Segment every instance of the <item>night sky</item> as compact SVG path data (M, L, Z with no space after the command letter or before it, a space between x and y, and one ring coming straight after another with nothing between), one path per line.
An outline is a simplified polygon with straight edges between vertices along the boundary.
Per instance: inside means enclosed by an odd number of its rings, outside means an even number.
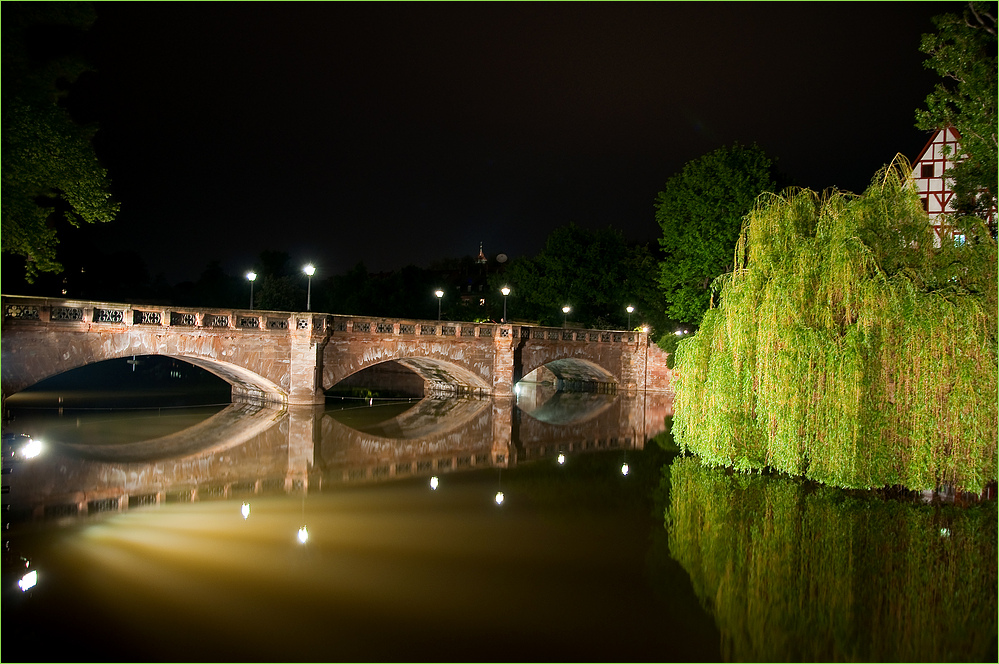
M686 162L733 141L760 144L794 182L817 190L832 186L859 192L898 151L913 159L929 137L913 127L914 114L939 78L924 68L919 35L934 31L930 16L961 9L962 3L361 3L113 3L95 3L99 18L87 37L96 72L81 80L77 103L102 127L95 142L123 207L116 222L95 232L104 250L132 249L141 253L153 275L163 272L171 283L196 279L213 258L232 274L242 274L263 249L286 251L295 263L316 262L318 278L344 272L362 260L371 272L477 254L480 241L488 255L533 256L553 229L570 222L594 229L613 225L638 242L659 237L653 209L656 193Z

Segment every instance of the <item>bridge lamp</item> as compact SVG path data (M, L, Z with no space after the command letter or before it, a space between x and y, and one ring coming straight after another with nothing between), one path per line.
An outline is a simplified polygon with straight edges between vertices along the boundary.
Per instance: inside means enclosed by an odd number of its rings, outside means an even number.
M441 321L441 300L444 294L442 290L439 289L435 291L435 294L438 299L438 320Z
M307 305L307 311L311 311L311 281L312 277L315 273L316 269L312 264L307 264L303 269L304 273L308 276Z
M246 274L246 277L250 283L250 310L252 311L254 307L253 300L253 288L254 282L257 276L255 272L251 271Z
M504 298L504 311L502 323L506 323L507 315L507 296L510 294L511 290L508 286L504 286L501 290L501 292Z
M563 327L567 326L566 325L567 315L571 310L571 307L568 305L566 305L562 307L562 311L564 315L563 322Z
M634 311L634 307L631 305L626 306L626 310L628 314L628 328L630 331L631 327L631 316Z

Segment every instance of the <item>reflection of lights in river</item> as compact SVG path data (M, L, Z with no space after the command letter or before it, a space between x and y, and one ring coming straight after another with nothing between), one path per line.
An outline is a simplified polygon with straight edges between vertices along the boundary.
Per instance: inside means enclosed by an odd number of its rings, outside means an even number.
M430 481L430 486L432 490L436 490L438 488L439 484L439 480L437 476L433 476Z
M504 501L504 495L502 491L498 491L495 496L495 501L497 505L501 505Z
M557 458L557 461L559 465L564 465L566 459L564 454L560 452Z
M305 544L309 538L309 534L306 526L303 525L298 532L298 539L300 543Z
M20 454L23 458L28 459L34 458L40 455L42 451L42 442L35 439L31 439L20 449Z
M25 592L36 585L37 579L37 572L33 570L20 577L22 578L18 581L18 585L23 592Z
M241 508L241 513L245 521L247 519L250 513L250 507L249 503L243 502Z
M627 476L630 470L629 466L627 463L623 463L621 467L621 471L622 475Z

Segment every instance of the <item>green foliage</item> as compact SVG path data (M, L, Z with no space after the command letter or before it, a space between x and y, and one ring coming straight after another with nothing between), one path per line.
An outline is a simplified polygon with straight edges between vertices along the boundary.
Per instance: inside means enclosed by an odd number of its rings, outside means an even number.
M3 32L3 68L4 90L2 109L2 222L3 252L26 257L26 277L30 283L40 272L59 272L63 268L56 259L57 238L50 217L59 212L73 225L112 221L119 206L112 200L106 171L100 166L91 144L94 128L77 126L61 101L65 96L65 90L86 68L81 59L70 56L39 58L28 53L59 53L58 45L36 43L44 37L64 36L66 29L77 30L87 29L93 20L93 10L83 3L11 3L4 9Z
M646 246L629 246L620 231L610 227L593 232L570 223L553 231L547 239L544 249L535 257L518 259L511 263L502 280L512 288L510 317L519 320L538 320L542 325L559 326L563 323L562 306L569 305L572 309L568 317L570 325L583 327L622 328L627 325L628 317L625 307L630 304L637 308L631 319L635 326L644 323L654 326L663 325L661 298L652 286L656 262Z
M666 301L666 315L675 320L697 325L710 303L710 287L713 280L730 268L733 248L738 237L743 216L751 210L757 197L764 192L774 191L776 186L775 162L756 145L747 147L736 144L718 149L686 164L680 173L671 177L656 198L656 219L663 231L660 241L664 256L659 275L659 284Z
M692 457L678 458L669 466L670 502L666 513L670 555L686 569L698 597L714 618L721 634L722 661L905 661L995 661L996 652L997 517L995 500L969 508L899 502L870 495L850 495L844 491L771 475L745 475L703 466Z
M920 50L928 56L924 63L925 67L933 70L944 79L926 99L926 109L916 111L917 127L929 132L952 125L961 134L961 148L968 157L950 170L954 183L956 209L963 213L984 216L996 203L999 162L997 158L997 49L996 26L997 5L993 2L970 2L961 14L946 14L933 18L938 32L923 35Z
M770 468L843 487L902 486L918 490L949 485L977 492L997 474L996 243L984 232L963 247L933 248L932 231L905 164L897 164L882 171L862 197L836 193L820 198L814 192L793 190L763 198L746 219L736 250L736 271L720 279L721 307L708 311L696 336L680 342L676 356L674 433L681 447L701 456L705 463L744 470Z

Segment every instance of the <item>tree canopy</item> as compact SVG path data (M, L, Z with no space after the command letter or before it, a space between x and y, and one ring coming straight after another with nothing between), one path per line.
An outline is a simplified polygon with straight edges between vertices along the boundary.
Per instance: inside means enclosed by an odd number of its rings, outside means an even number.
M72 225L112 221L118 210L118 204L112 200L107 172L100 164L91 142L96 128L77 125L66 108L65 101L69 86L89 67L74 51L79 34L93 23L96 16L88 3L9 3L4 9L2 36L4 94L2 104L2 223L3 251L25 258L26 277L30 283L40 272L59 272L63 268L56 258L57 235L53 216L60 214Z
M746 219L735 253L737 269L721 278L721 305L707 312L696 335L679 343L676 359L674 436L678 444L710 465L727 465L743 470L769 468L841 487L861 488L902 486L918 491L946 486L977 492L996 477L997 319L996 242L982 232L964 245L933 247L933 229L911 180L909 167L900 160L879 174L863 195L787 190L780 195L764 196Z
M752 208L761 192L774 192L777 185L776 163L756 145L744 146L737 143L729 147L722 147L686 164L680 172L669 179L656 200L656 219L662 229L660 244L664 253L659 276L659 283L666 302L666 315L675 320L695 324L699 323L710 302L710 288L714 279L730 269L743 218Z
M627 305L635 306L635 312L631 318L634 327L644 322L655 328L665 328L662 301L652 285L656 262L646 246L640 245L629 246L621 232L611 227L592 232L573 223L553 230L541 252L533 258L521 258L512 262L503 278L512 289L510 317L516 320L535 320L544 325L561 326L566 319L572 325L606 329L624 327L628 321ZM568 315L563 315L562 308L567 305L572 308ZM492 290L497 290L502 284L497 283Z
M997 159L997 54L996 24L997 3L970 2L962 14L944 14L933 18L938 32L923 35L920 50L928 56L923 66L933 70L944 79L926 99L926 108L916 111L917 127L930 132L951 125L961 134L961 148L967 157L951 169L949 175L954 179L955 205L958 212L983 217L996 203L999 163Z

